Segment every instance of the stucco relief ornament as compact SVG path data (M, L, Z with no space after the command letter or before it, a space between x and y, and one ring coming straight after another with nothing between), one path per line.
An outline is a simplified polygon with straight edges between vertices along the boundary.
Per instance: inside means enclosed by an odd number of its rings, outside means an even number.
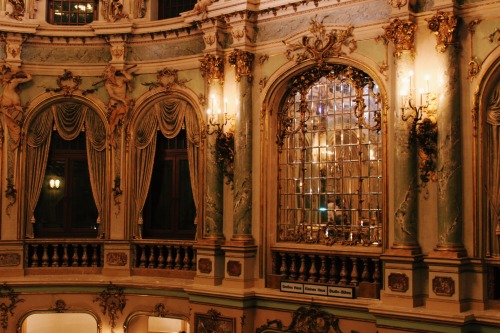
M0 103L1 111L4 116L4 120L9 131L10 139L10 146L11 150L15 150L18 146L20 142L20 137L21 128L24 118L24 108L21 103L20 95L20 84L31 81L32 77L31 75L21 70L14 71L9 67L4 65L1 72L2 78L3 93L0 99Z
M24 16L25 12L25 5L24 0L8 0L8 2L11 6L12 8L12 12L6 12L7 15L12 18L17 20L21 20Z
M148 82L142 84L149 87L149 90L162 87L164 91L168 91L172 89L172 88L176 86L185 87L185 83L189 80L179 80L178 75L178 70L165 67L165 68L157 72L157 78L156 82Z
M343 51L343 47L347 47L350 54L357 48L357 44L353 37L353 26L349 26L344 30L339 30L333 29L327 34L323 21L317 22L316 17L311 20L310 33L311 31L312 36L303 36L300 43L288 43L284 40L283 42L288 48L286 52L287 59L298 63L308 60L312 60L316 62L319 67L322 67L326 59L332 57L337 57L347 54Z
M14 314L13 310L16 308L16 304L24 301L24 299L19 299L19 294L15 293L13 289L5 284L0 288L0 324L4 333L7 331L8 323L9 316L13 316ZM8 300L7 302L3 302L4 298Z
M248 82L251 82L253 78L252 75L252 68L254 59L254 55L249 52L237 49L235 49L229 54L228 61L231 65L235 67L235 73L237 83L241 80L241 76L247 76Z
M124 13L123 9L123 5L121 1L119 0L103 0L102 10L102 14L105 20L109 22L115 22L120 20L124 18L129 18L128 14Z
M74 92L78 90L82 80L80 76L76 76L70 71L64 69L64 73L58 76L56 82L59 88L52 89L50 88L46 89L46 91L62 92L66 96L71 96Z
M405 51L409 51L413 55L415 51L414 48L414 38L417 27L415 23L409 20L401 20L397 18L391 22L390 26L383 27L386 33L381 37L393 42L395 50L394 55L395 57L400 58L402 53Z
M456 44L457 40L457 32L458 18L453 13L439 12L431 18L425 20L428 22L428 27L436 36L437 45L436 46L436 50L439 52L444 52L448 46Z
M124 295L124 289L119 287L114 286L110 283L108 287L100 293L98 297L94 299L94 302L99 302L99 306L103 314L109 316L109 323L111 327L111 333L114 333L114 329L116 324L116 321L119 317L119 313L123 315L123 309L125 308L127 300Z
M208 8L211 4L215 2L214 0L198 0L198 1L195 5L192 11L196 14L201 14L203 19L208 17Z
M223 85L224 81L224 59L216 55L206 54L204 58L200 59L201 64L200 69L202 72L202 76L206 76L208 84L212 84L213 80L218 80L219 84Z

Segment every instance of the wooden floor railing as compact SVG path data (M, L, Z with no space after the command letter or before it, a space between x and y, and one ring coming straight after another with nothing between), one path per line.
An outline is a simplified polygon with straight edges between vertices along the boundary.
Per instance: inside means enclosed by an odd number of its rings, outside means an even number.
M91 241L50 240L37 240L28 242L25 247L25 268L53 267L102 267L102 253L103 251L101 242Z
M340 254L324 253L320 254L289 251L290 250L272 250L272 273L268 278L268 286L278 288L281 281L293 281L342 286L352 286L356 287L356 293L357 297L373 298L379 298L381 286L382 274L382 267L380 259L376 256L356 254Z

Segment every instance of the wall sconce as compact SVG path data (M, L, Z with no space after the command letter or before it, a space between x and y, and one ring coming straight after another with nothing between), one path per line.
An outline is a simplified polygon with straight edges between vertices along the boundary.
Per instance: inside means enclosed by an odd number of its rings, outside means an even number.
M208 116L207 131L207 135L216 135L215 147L217 156L217 163L227 180L226 184L230 184L233 182L234 144L234 133L229 129L225 131L224 129L228 122L227 111L227 100L224 100L224 113L222 113L220 107L217 106L217 102L213 96L211 102L211 107L207 111Z
M426 77L426 90L420 89L420 105L417 106L413 98L412 81L413 72L409 72L409 93L402 92L401 120L406 121L413 119L411 126L410 133L409 144L416 144L419 150L420 162L418 166L421 173L420 178L424 184L434 179L434 175L436 167L437 145L437 122L436 118L437 108L437 94L429 92L429 76Z
M50 179L49 181L49 185L51 189L59 189L60 187L60 180L58 179Z

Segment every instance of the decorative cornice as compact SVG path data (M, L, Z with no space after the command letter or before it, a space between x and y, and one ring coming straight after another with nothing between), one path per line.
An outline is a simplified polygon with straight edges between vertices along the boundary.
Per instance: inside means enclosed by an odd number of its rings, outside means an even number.
M252 70L254 58L253 54L249 52L237 49L235 49L229 54L228 61L234 68L235 66L235 71L236 81L239 82L242 76L247 76L248 81L251 82L253 78L252 74Z
M413 56L414 52L414 38L417 27L415 23L409 20L401 20L397 18L391 22L389 26L382 27L386 30L384 35L379 37L393 42L395 51L394 56L399 58L404 51L410 51Z
M213 80L218 80L221 85L223 84L224 80L224 59L218 55L206 54L204 58L200 59L201 64L200 69L202 71L202 75L207 79L208 84L212 84Z
M457 16L450 12L443 12L439 11L436 15L426 20L428 23L428 27L436 36L437 45L436 46L436 50L439 52L444 52L449 45L453 45L457 43L458 35L457 37L458 29L457 31L458 20Z

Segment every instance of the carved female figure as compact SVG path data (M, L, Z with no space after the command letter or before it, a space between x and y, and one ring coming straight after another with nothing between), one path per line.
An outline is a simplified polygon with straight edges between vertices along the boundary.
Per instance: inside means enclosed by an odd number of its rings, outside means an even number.
M486 181L487 219L489 228L491 245L491 254L495 256L500 255L500 250L499 246L500 240L500 83L497 83L489 99L488 106L486 112L486 145L485 149L486 155Z

